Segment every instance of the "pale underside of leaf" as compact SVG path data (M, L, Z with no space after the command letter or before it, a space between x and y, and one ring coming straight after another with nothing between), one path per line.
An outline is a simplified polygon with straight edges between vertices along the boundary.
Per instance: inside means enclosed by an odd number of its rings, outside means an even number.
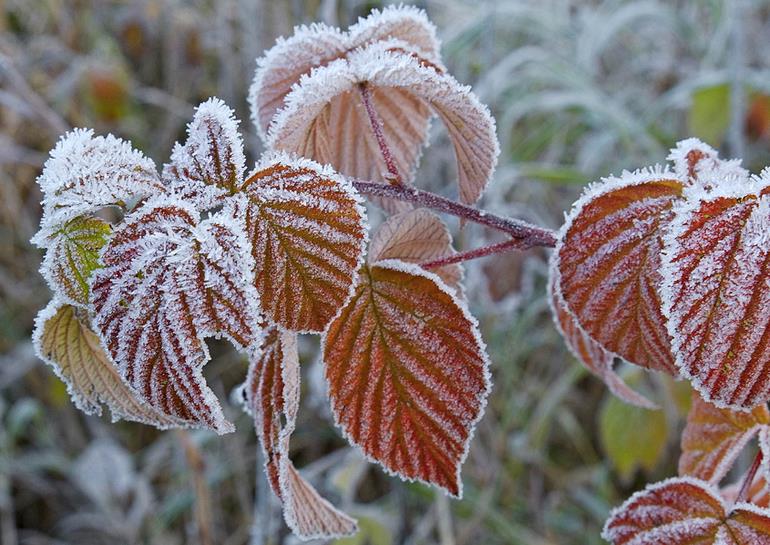
M557 255L562 297L582 329L606 349L635 364L677 375L659 295L662 226L670 219L672 203L679 197L682 187L679 182L663 177L653 178L654 172L641 172L609 180L591 188L575 206L561 232Z
M204 339L211 336L224 336L240 348L250 347L257 335L257 296L250 284L249 271L251 264L245 238L231 221L218 215L200 222L195 210L179 201L163 198L148 202L144 207L127 218L105 247L101 259L104 267L95 274L92 289L95 326L126 381L152 406L193 426L211 428L220 433L231 431L234 427L225 418L217 398L205 383L201 368L210 359Z
M310 76L304 78L286 98L286 107L276 116L268 137L270 146L305 155L321 162L327 162L347 176L384 181L383 173L387 172L360 98L359 85L364 83L371 91L376 112L382 122L385 139L401 175L409 183L416 168L420 150L427 138L428 123L432 114L437 114L445 124L454 149L457 162L459 197L464 203L473 203L478 199L493 174L499 152L494 122L489 112L468 88L462 86L450 76L414 56L403 42L378 42L313 72Z
M342 58L355 49L376 41L397 39L409 44L419 55L440 66L439 47L435 29L422 11L410 6L390 6L381 11L375 10L365 19L361 19L345 33L335 28L322 24L314 24L309 27L296 27L292 36L287 39L281 38L257 63L257 70L248 94L252 116L261 138L265 141L268 129L275 115L284 105L286 96L302 77L316 68L322 67L337 59Z
M758 433L770 423L770 413L765 405L757 407L750 413L733 411L729 409L721 409L703 400L698 393L693 393L693 400L681 441L682 452L679 462L679 474L692 476L716 484L725 476L746 444Z
M54 300L39 313L33 335L33 341L37 355L52 367L56 373L65 383L75 405L86 413L100 415L102 403L109 407L113 421L124 419L143 423L162 428L167 428L182 425L179 420L152 407L139 398L122 379L115 365L103 349L97 336L85 323L85 316L79 317L80 311L69 305Z
M662 270L664 279L661 290L677 363L682 373L705 398L718 406L747 409L767 401L770 396L770 287L766 280L770 270L770 248L768 235L770 222L770 196L758 197L749 194L745 197L715 196L687 202L677 209L675 219L669 227Z
M291 330L321 332L349 298L363 257L366 240L365 215L357 194L350 184L330 169L309 161L279 155L265 160L244 183L237 198L224 211L235 218L247 234L255 264L254 281L260 296L263 311L271 321Z
M99 266L98 262L99 252L111 232L111 226L106 222L98 218L89 216L79 216L67 222L51 234L46 242L47 250L41 269L42 274L57 297L70 304L86 308L89 298L89 280L92 273Z
M224 197L234 192L243 179L245 164L243 145L238 129L238 122L234 116L234 112L219 99L212 98L198 106L194 117L187 127L188 138L184 145L176 144L172 152L170 163L165 165L163 171L163 179L170 191L180 198L192 204L199 210L206 210L221 204Z
M411 263L418 264L453 255L456 253L452 245L452 238L446 225L436 214L427 209L417 209L392 216L382 223L372 237L367 261L370 265L382 260L395 259ZM451 264L430 270L461 296L463 271L461 264Z
M613 369L615 355L606 350L583 330L569 311L560 293L558 271L555 266L555 259L551 259L549 286L549 300L555 325L563 337L568 348L578 361L589 371L601 379L615 396L629 404L648 409L658 409L657 405L641 394L631 389Z
M356 521L335 508L317 492L313 486L300 475L289 458L289 447L290 437L294 430L299 405L300 387L300 370L296 342L296 334L283 331L272 325L266 332L259 356L251 361L246 385L247 401L255 418L255 422L265 458L265 468L271 487L283 503L286 522L296 535L303 539L323 538L327 539L352 534L357 530Z
M636 493L621 506L613 510L604 528L602 536L614 545L756 545L770 542L770 511L745 503L740 503L728 508L716 489L704 481L686 477L669 479L649 486L644 490Z
M351 442L361 447L367 457L383 465L387 471L409 480L418 480L435 485L456 496L461 495L460 467L466 455L475 424L481 417L490 386L487 356L474 319L438 277L408 263L390 260L365 267L354 297L330 325L324 340L325 372L335 419Z

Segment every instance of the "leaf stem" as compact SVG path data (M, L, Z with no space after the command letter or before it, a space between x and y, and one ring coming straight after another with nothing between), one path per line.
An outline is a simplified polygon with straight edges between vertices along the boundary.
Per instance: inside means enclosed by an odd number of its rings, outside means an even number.
M556 243L556 233L549 229L537 226L521 220L501 216L466 205L460 203L433 193L401 185L391 185L375 182L353 179L352 183L359 192L366 195L393 199L410 203L442 212L507 233L521 244L520 249L527 249L533 247L554 247Z
M477 248L472 250L456 253L432 260L420 263L423 268L428 269L437 268L461 262L491 255L503 253L514 250L524 249L522 239L517 239L513 238L502 242Z
M747 501L748 494L757 472L761 464L763 456L761 448L757 453L750 468L749 469L745 477L739 493L736 498L735 503Z
M382 123L372 102L371 91L367 84L364 82L358 85L363 104L367 113L373 133L379 147L391 179L398 185L403 185L403 181L401 177L390 149L385 138Z

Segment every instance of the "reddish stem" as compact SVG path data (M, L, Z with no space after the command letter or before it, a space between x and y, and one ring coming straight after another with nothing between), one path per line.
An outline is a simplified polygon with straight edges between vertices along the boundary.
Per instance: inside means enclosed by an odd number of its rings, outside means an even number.
M735 503L738 503L748 501L748 494L757 472L761 464L763 456L761 448L757 453L751 466L745 477L739 493L736 498Z
M372 102L370 89L365 82L358 85L363 104L366 110L372 130L381 152L383 158L390 176L396 184L402 185L403 182L390 149L385 138L382 123L376 111Z
M410 187L392 185L355 179L351 182L359 192L367 195L398 200L429 208L465 219L506 233L521 243L521 250L537 246L546 247L554 247L556 243L556 235L552 230L534 225L521 220L496 215L446 198L429 192Z
M524 249L525 245L522 239L510 239L503 242L491 245L485 246L472 250L457 253L433 260L421 263L422 267L427 269L436 268L465 261L496 254L504 253L508 251Z

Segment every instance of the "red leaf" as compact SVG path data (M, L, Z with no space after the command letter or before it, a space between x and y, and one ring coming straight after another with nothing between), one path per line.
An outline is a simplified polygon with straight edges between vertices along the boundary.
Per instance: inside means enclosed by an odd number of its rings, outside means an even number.
M757 545L770 542L770 511L745 503L738 504L729 509L717 491L706 482L691 478L674 478L649 486L644 490L636 493L621 506L612 512L604 528L603 537L614 545Z
M206 210L222 204L224 197L233 193L242 182L245 168L245 162L242 140L238 131L238 124L231 109L220 99L212 98L198 106L194 117L187 127L188 139L183 146L177 143L172 152L170 163L164 166L163 177L167 185L177 196L194 205L199 210Z
M465 457L475 424L481 417L489 389L488 362L475 320L437 276L426 272L417 266L389 259L364 268L361 281L353 298L330 325L324 341L325 370L335 419L351 442L359 445L369 458L382 464L386 470L407 479L432 483L456 496L461 495L460 466Z
M662 265L664 281L661 287L673 349L682 375L688 378L705 399L720 407L750 408L770 399L770 286L766 281L770 268L770 246L768 242L768 227L770 223L770 196L758 197L760 188L749 185L731 185L718 187L711 193L694 194L677 208L666 239L666 250Z
M246 384L247 403L253 413L258 434L265 458L265 469L272 488L284 505L284 516L288 525L297 536L305 539L338 537L353 534L357 529L356 522L320 496L310 483L303 479L289 458L289 441L295 427L300 395L300 373L296 342L296 334L282 331L275 325L267 330L259 357L252 358Z
M257 296L250 287L248 253L245 240L239 230L224 218L214 216L200 223L194 209L173 200L162 198L151 201L127 218L104 248L101 259L104 267L95 272L92 289L95 327L125 380L152 406L191 425L211 428L221 433L232 431L233 427L225 418L216 397L206 385L201 369L210 357L203 338L210 336L225 336L242 348L249 346L255 338Z
M585 333L568 310L564 301L559 292L559 283L558 270L554 267L555 260L552 260L549 282L549 298L552 313L555 324L573 355L592 373L601 379L607 386L612 393L622 400L630 404L649 409L654 409L658 408L656 404L637 392L631 389L613 369L615 355L607 351L602 346Z
M569 309L585 332L608 350L633 363L652 369L676 374L669 338L658 293L662 228L670 218L672 204L681 196L682 184L666 171L640 171L590 187L576 204L562 229L557 251L557 265L561 281L561 291Z
M728 409L721 409L703 400L698 393L693 393L693 400L681 441L682 453L679 462L679 474L693 476L716 484L725 476L746 444L758 433L770 423L770 413L766 406L758 406L751 413L739 412Z
M321 332L350 297L364 253L367 232L364 212L357 193L348 182L328 168L306 160L277 155L265 159L246 180L235 197L229 201L224 211L238 222L247 234L255 264L254 282L261 299L262 309L271 321L294 331Z

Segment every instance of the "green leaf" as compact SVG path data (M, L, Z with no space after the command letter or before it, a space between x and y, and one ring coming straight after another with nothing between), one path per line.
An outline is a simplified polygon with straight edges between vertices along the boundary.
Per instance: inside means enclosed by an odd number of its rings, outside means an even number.
M99 251L106 242L111 232L110 224L96 217L90 216L78 216L65 223L49 237L48 248L41 271L52 289L66 302L79 306L87 306L89 297L89 278L94 271L99 268Z
M709 87L701 88L693 93L688 122L688 128L691 135L699 138L717 147L722 143L730 121L730 89L728 84L721 84Z
M627 404L613 396L606 400L600 412L600 432L602 445L612 465L618 472L623 480L629 480L637 469L643 469L648 472L653 470L664 452L668 433L666 417L662 411L641 409Z

